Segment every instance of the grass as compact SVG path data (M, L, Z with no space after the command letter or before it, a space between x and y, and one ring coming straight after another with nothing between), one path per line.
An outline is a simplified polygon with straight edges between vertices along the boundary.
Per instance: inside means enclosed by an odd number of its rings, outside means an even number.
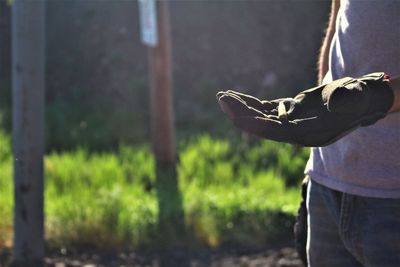
M268 142L258 142L254 145L243 142L232 142L203 135L181 143L179 151L179 162L177 168L179 176L179 185L182 192L186 226L196 242L214 247L227 244L260 245L288 231L298 204L300 195L298 188L291 186L300 182L308 151L290 146ZM46 187L45 191L46 239L51 246L56 247L66 246L127 247L138 247L155 246L162 238L162 234L157 232L157 195L155 191L155 165L153 156L148 146L139 147L120 147L116 153L90 153L83 149L67 152L47 154L45 158ZM12 235L12 162L9 137L0 131L0 222L0 246L9 245Z

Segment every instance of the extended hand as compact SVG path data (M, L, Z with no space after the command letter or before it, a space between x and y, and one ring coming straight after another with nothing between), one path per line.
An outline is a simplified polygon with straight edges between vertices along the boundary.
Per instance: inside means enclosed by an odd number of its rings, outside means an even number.
M293 98L286 98L262 101L254 97L233 91L218 92L217 98L221 108L233 122L235 126L247 132L264 138L282 142L293 143L305 146L327 146L358 127L371 125L386 115L393 102L393 92L384 73L372 73L358 78L352 78L348 77L337 80L330 83L306 90L300 93Z

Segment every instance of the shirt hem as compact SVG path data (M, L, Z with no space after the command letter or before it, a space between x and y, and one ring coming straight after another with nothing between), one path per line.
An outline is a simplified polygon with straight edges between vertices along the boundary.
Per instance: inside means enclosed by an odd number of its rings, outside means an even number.
M380 188L378 189L374 188L370 188L358 185L348 183L331 178L331 177L319 174L314 171L309 171L305 173L314 181L318 183L331 189L345 193L364 197L392 199L400 199L400 189L384 189Z

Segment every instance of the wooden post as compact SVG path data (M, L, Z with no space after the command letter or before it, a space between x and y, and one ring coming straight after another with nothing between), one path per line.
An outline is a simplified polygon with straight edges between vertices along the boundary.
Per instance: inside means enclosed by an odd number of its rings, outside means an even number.
M169 241L179 241L180 237L184 234L183 211L181 195L179 191L176 170L176 159L175 136L173 104L172 81L172 61L168 6L168 2L164 0L156 1L158 37L158 44L154 47L149 47L150 85L151 128L153 149L156 158L157 170L157 184L159 207L159 225L165 239Z
M175 147L175 141L174 118L173 110L172 87L172 65L171 46L169 22L167 4L166 0L156 1L157 12L158 44L156 47L149 47L150 82L151 116L152 140L155 154L158 160L165 162L175 163L176 154Z
M44 140L44 109L45 67L45 1L14 0L12 6L12 79L13 101L13 141L14 163L14 198L15 202L14 213L14 260L16 266L43 266L44 248L44 217L43 206L44 200L43 193L44 189L43 168Z

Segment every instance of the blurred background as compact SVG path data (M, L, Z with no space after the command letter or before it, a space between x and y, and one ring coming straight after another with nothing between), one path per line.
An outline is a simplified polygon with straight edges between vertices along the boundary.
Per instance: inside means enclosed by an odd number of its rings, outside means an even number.
M187 257L196 258L200 265L188 266L237 266L233 264L213 265L202 256L219 251L258 251L292 245L292 227L300 198L300 185L309 151L303 148L256 139L235 129L220 110L214 96L220 90L233 89L262 98L272 98L290 96L317 83L316 62L329 12L330 1L296 0L168 1L171 34L174 124L177 156L176 173L179 205L185 230L182 237L171 238L159 229L160 190L164 189L157 184L157 166L150 139L150 107L148 49L140 40L139 10L137 1L99 0L47 0L46 4L45 141L45 238L49 265L76 253L80 261L111 266L115 263L100 263L110 258L127 262L144 262L150 266L161 264L160 254L178 258L172 266L185 266L178 260ZM0 233L1 260L8 259L13 243L13 171L11 150L12 136L11 33L11 6L9 1L0 0ZM83 257L81 251L101 251L97 258ZM162 251L155 256L147 251ZM135 258L129 258L130 253L138 253ZM185 247L185 253L175 253ZM275 262L268 266L283 266Z

